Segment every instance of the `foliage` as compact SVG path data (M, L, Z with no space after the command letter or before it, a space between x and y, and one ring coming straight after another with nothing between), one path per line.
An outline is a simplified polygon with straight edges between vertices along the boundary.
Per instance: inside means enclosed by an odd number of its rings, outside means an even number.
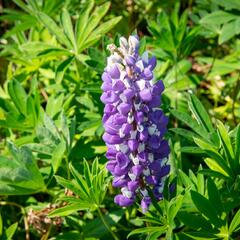
M240 100L239 55L240 47L240 5L238 0L150 1L142 0L126 1L84 0L80 1L56 0L13 0L0 3L1 16L0 45L0 229L0 239L152 239L184 240L193 239L238 239L240 234ZM152 203L148 212L143 214L138 205L122 208L114 204L113 199L117 192L110 184L111 179L105 168L106 160L105 156L106 148L101 138L103 133L101 120L103 109L100 99L102 81L100 76L106 65L106 59L109 54L106 49L108 44L117 42L120 36L130 34L134 31L140 35L142 54L146 50L157 57L156 79L162 79L165 86L162 101L162 109L169 117L167 138L171 147L171 174L164 187L164 199L158 202L152 197Z

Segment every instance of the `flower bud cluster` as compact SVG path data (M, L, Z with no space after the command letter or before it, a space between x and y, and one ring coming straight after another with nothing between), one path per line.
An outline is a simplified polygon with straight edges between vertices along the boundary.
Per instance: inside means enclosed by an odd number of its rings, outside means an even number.
M103 123L105 131L103 138L107 146L107 150L106 157L108 158L107 169L114 175L113 186L121 188L121 194L117 195L114 200L119 206L128 206L134 203L137 195L141 197L141 205L143 212L147 211L151 201L147 188L151 189L156 199L161 200L163 193L164 181L170 170L167 160L169 153L169 147L167 141L162 138L166 132L167 128L168 119L159 107L161 103L161 94L165 88L162 81L155 82L153 76L153 70L156 65L156 57L148 58L147 51L139 57L139 40L137 36L131 36L127 39L123 37L120 38L120 47L118 48L112 44L107 47L111 51L111 55L107 60L107 66L102 76L103 83L102 86L103 93L100 100L105 104L103 119Z

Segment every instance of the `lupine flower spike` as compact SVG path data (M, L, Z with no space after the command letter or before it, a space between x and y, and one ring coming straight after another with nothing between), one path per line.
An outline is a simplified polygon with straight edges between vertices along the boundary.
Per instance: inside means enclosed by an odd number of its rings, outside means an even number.
M167 159L169 154L169 147L167 141L163 139L166 129L168 119L159 107L161 103L161 94L164 89L163 81L154 81L153 70L156 65L156 57L148 58L147 51L139 57L139 40L137 36L130 36L128 40L122 36L120 39L120 47L116 47L114 44L107 46L111 53L107 60L107 66L102 76L103 83L102 86L103 93L100 100L105 104L103 119L103 123L105 130L103 138L107 146L107 150L106 157L108 158L107 169L114 175L113 186L121 188L121 194L115 196L114 202L121 206L128 206L134 203L137 195L141 198L141 207L143 212L146 212L151 202L147 188L151 189L156 199L158 200L162 199L163 195L164 180L170 171L170 167L167 163Z

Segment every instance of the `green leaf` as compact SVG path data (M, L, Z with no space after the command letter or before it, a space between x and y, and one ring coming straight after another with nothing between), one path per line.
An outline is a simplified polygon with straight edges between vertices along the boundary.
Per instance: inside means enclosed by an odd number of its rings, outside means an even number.
M37 164L30 151L27 147L18 148L9 142L8 147L12 156L11 160L3 156L0 156L0 195L23 195L36 193L41 191L45 191L45 185L41 174L38 168Z
M8 228L6 231L6 236L7 240L12 240L13 236L15 233L17 229L18 225L17 221L16 223L13 224L9 227Z
M230 233L238 231L240 227L240 209L239 209L232 220L230 225L229 230Z
M202 104L197 97L193 94L190 95L189 107L194 116L200 125L204 126L205 130L208 132L213 132L216 130L214 129L208 114Z
M215 0L211 1L215 4L216 4L223 7L227 10L231 10L234 9L239 10L240 8L240 2L237 0L227 0L229 1L221 0Z
M30 9L32 8L29 8L29 6L25 4L22 0L13 0L14 3L20 7L23 11L26 11L31 14L34 12Z
M177 216L184 224L194 230L200 230L198 229L205 230L209 231L211 228L211 222L210 222L203 217L199 215L195 215L192 213L185 212L182 211L178 213Z
M235 141L235 160L238 165L240 164L240 123L237 128L237 131Z
M57 145L52 154L52 157L51 162L53 167L54 173L56 173L58 169L61 165L62 160L64 156L64 154L66 150L66 144L64 140L62 139L60 143Z
M73 182L69 180L67 180L59 176L55 176L56 180L59 184L75 193L77 196L81 196L82 194L82 190L78 188L78 186Z
M25 115L27 114L27 95L24 89L21 85L16 79L13 79L9 81L8 87L8 91L11 98L15 105L21 114Z
M222 212L224 211L222 202L220 196L219 192L216 185L212 179L210 178L209 177L207 183L208 195L209 201L214 204L217 211L220 216L221 216Z
M188 186L194 187L194 185L188 176L180 169L178 171L179 175L179 179L180 179L182 184L183 184L185 188L190 187Z
M55 36L61 44L65 46L65 45L69 47L69 49L71 49L71 45L69 41L65 36L61 28L58 27L54 20L44 13L42 12L38 12L37 15L38 18L51 33L55 35Z
M39 10L39 7L36 0L27 0L27 1L31 7L35 10Z
M56 95L52 94L54 95L51 95L48 99L46 109L46 113L49 117L54 118L56 115L57 114L61 112L62 111L62 107L64 102L64 94Z
M53 139L59 140L60 139L60 135L58 130L53 120L46 114L44 114L44 124L46 128L46 130L50 131L53 137ZM55 143L57 142L56 140Z
M71 163L70 162L70 166L69 167L72 174L74 178L84 194L83 196L82 194L82 197L87 199L89 196L89 190L88 186L86 182L83 178L84 177L80 175L77 170L73 167Z
M42 58L45 57L43 58L50 57L54 57L54 58L58 56L72 56L72 53L68 50L63 48L57 47L51 47L53 48L49 48L45 50L39 52L37 56Z
M159 236L164 233L167 229L167 226L160 226L156 227L147 227L136 229L130 232L127 237L128 239L131 236L138 234L149 234L156 233L160 234L157 236Z
M70 16L68 11L64 8L62 11L61 17L61 21L65 34L70 41L72 45L73 46L75 51L77 52L77 48L74 34L73 29L73 28Z
M204 169L199 171L200 174L208 175L207 176L216 178L223 179L226 181L230 180L229 179L229 177L225 176L227 175L224 175L217 171L211 170L215 168L211 166L210 163L207 163L207 165L212 169Z
M169 206L167 212L168 220L170 225L173 225L174 223L174 219L182 205L184 196L182 195L180 195L170 201Z
M204 128L200 125L195 122L191 117L191 116L184 112L182 112L175 110L170 110L170 111L173 115L184 123L188 126L194 131L205 139L206 138L208 138L208 134Z
M214 159L209 158L205 158L205 160L204 160L208 167L214 172L218 172L220 175L217 176L222 176L222 174L225 178L225 179L230 177L228 173L225 171L224 170Z
M75 57L71 56L69 57L59 64L56 70L55 79L56 83L61 83L62 80L64 76L66 70L70 65L72 62L72 61L74 58Z
M80 15L77 21L76 26L75 32L78 50L81 46L82 41L83 42L84 35L84 31L88 23L88 21L89 15L94 5L94 1L90 0L88 1L87 1L86 5L82 10L80 13Z
M14 27L7 31L6 32L4 35L5 38L11 37L12 35L16 34L16 35L25 31L29 29L37 22L35 18L31 18L26 20L25 20L22 22L15 25Z
M1 213L0 214L0 236L2 236L3 230L3 225Z
M84 29L83 34L82 32L83 37L81 38L80 39L78 43L78 48L81 49L85 48L84 46L83 48L83 43L86 46L85 42L89 37L92 31L96 28L100 21L106 13L108 10L110 6L110 2L107 2L102 5L98 7L95 8L94 12L93 12L88 20L86 27Z
M146 50L146 37L145 36L141 38L140 42L139 51L139 55L142 55Z
M84 169L84 174L88 187L91 187L91 184L92 178L89 165L87 161L85 159L83 163Z
M218 227L222 226L222 222L221 221L218 217L214 204L213 204L207 199L197 192L193 191L191 191L191 198L194 204L199 211L201 213L211 221L214 225Z
M187 146L185 147L181 147L181 152L185 153L198 154L204 154L205 153L204 150L203 150L198 147L195 147Z
M217 239L217 236L215 234L207 232L185 232L184 235L188 236L195 240L204 240L209 239L207 240L213 239Z
M222 169L221 172L223 175L230 176L232 173L231 169L228 166L224 158L209 144L200 139L195 138L194 140L197 145L206 152L206 154L212 159L210 160L206 160L209 162L214 161L216 166L218 166L218 170ZM215 168L214 170L216 170Z
M239 18L234 21L224 24L224 25L221 30L221 32L218 39L218 43L221 44L227 41L233 37L235 35L239 34L240 32L240 18Z
M49 213L48 215L50 218L55 217L61 217L68 216L73 213L78 211L85 210L86 210L92 207L92 203L87 202L83 202L80 200L78 200L78 203L68 205L54 210Z
M170 128L169 130L174 132L175 133L184 137L190 141L193 141L194 138L198 137L198 135L191 131L181 128Z
M232 170L235 170L236 172L238 165L239 164L234 161L234 153L230 138L227 131L222 122L218 121L217 123L219 138L220 136L222 146L225 153L225 154L230 166L231 166Z
M108 21L103 23L90 34L89 37L84 44L85 45L81 48L87 48L84 46L88 46L89 42L90 42L92 46L92 44L94 41L95 40L99 40L97 39L106 33L114 27L122 18L121 16L117 17L116 17Z
M198 169L197 178L197 188L199 193L203 195L204 194L205 186L204 176L198 172L202 170L202 165L200 165Z
M215 11L212 13L207 15L200 20L200 23L204 25L212 25L216 24L218 25L223 24L230 21L235 19L237 16L233 14L231 14L227 12L219 10L220 11Z

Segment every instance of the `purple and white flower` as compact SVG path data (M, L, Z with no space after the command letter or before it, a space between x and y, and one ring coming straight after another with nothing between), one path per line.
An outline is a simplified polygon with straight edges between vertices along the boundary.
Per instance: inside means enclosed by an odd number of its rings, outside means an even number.
M168 119L159 107L161 103L161 95L164 89L163 81L154 81L153 70L156 65L156 57L149 58L147 51L139 57L139 40L137 36L131 36L127 39L123 37L120 38L120 47L116 47L114 44L107 46L111 53L107 60L107 66L102 76L103 83L102 86L103 93L100 100L105 104L103 119L103 125L105 129L103 139L106 143L108 149L106 155L108 159L107 168L114 177L113 186L121 189L121 194L117 195L114 200L119 206L128 206L134 203L137 195L141 197L141 205L143 212L147 211L151 201L146 187L151 188L157 200L162 199L163 195L164 180L169 173L171 167L167 163L169 152L169 147L167 141L162 138L167 130Z

